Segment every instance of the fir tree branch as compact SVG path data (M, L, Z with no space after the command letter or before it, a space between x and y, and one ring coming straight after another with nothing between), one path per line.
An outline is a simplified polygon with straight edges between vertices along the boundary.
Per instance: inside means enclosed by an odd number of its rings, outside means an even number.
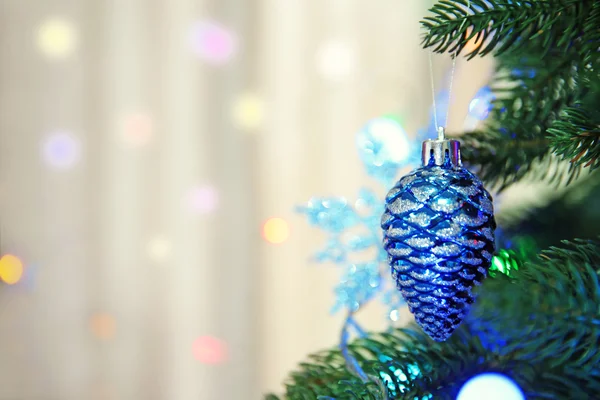
M488 281L471 316L475 330L480 323L487 324L487 337L502 337L502 346L491 346L493 350L534 364L544 363L553 368L578 369L582 375L599 372L600 352L588 352L600 342L600 286L598 276L600 269L600 241L576 240L572 242L565 241L561 247L553 247L542 253L539 260L527 264L511 278L501 277ZM537 336L536 332L545 332Z
M580 107L571 107L564 110L561 118L553 123L552 127L547 131L555 154L567 159L574 165L588 167L592 170L600 166L600 116L592 113Z
M546 251L538 261L527 264L510 278L501 274L484 282L477 304L466 322L446 343L433 342L417 326L374 335L352 342L350 349L365 370L381 377L386 381L391 398L404 399L425 398L454 399L462 385L473 376L485 372L500 372L514 379L523 390L527 399L581 399L600 392L600 353L596 350L600 339L600 242L578 240ZM286 393L282 398L290 400L321 399L379 399L378 389L372 384L364 384L346 369L343 358L338 349L332 349L311 357L311 362L301 364L299 370L291 375L286 384ZM276 400L276 396L271 395L268 400Z
M582 100L590 92L596 91L591 85L597 59L583 65L577 49L572 48L560 55L554 50L550 51L551 58L542 61L540 38L532 40L528 47L528 55L506 54L500 57L492 89L498 98L494 101L490 117L481 131L469 133L459 138L463 143L465 160L479 169L480 177L490 185L497 185L500 190L525 177L553 181L557 183L570 182L580 174L582 165L578 164L564 165L560 162L562 157L553 156L551 142L543 137L563 110Z
M600 43L600 2L595 1L589 14L583 26L583 32L585 32L585 37L582 41L583 43L583 49L585 53L584 62L589 62L595 59L597 60Z
M473 167L478 176L488 185L495 188L499 191L503 190L509 185L522 179L533 170L538 171L538 178L545 178L548 173L557 173L550 176L558 179L563 177L556 175L561 171L556 169L556 161L549 158L546 140L537 138L518 140L512 138L505 129L489 129L485 131L470 132L460 136L461 146L464 161Z
M441 0L429 10L434 15L425 17L422 24L427 30L422 43L425 48L432 47L434 51L439 53L448 52L454 54L460 54L472 39L475 44L466 56L470 59L478 55L483 56L495 50L496 55L509 51L515 51L526 45L529 40L539 38L546 50L553 48L565 50L578 40L586 41L584 28L591 23L586 21L594 2L578 0L545 0L512 2L489 0ZM553 29L558 24L566 26L563 30Z
M560 245L564 238L578 237L584 239L591 239L600 237L600 215L597 211L600 206L600 170L597 170L578 181L549 201L535 206L521 204L517 203L508 205L496 216L496 221L502 229L496 239L496 243L499 248L510 248L516 251L523 261L529 260L542 249L552 246Z

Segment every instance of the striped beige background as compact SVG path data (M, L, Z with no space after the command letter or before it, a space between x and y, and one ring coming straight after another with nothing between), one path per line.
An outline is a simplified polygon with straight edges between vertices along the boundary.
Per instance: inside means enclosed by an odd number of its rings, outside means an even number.
M265 391L280 391L284 375L309 353L336 343L342 317L329 315L338 269L308 263L309 256L325 239L292 210L315 194L355 196L361 186L379 187L365 175L354 146L354 134L367 119L392 112L403 115L409 133L425 124L431 99L427 55L419 46L419 21L430 2L411 0L0 0L0 125L1 251L18 254L34 274L31 283L0 289L0 400L191 400L256 399ZM185 40L192 23L211 18L238 32L239 50L230 63L216 68L194 57ZM35 42L40 23L54 15L73 22L79 42L72 55L56 61L42 55ZM49 132L62 129L72 132L83 148L80 162L68 171L55 171L40 158L40 144ZM457 64L451 128L461 128L468 102L487 77L489 60ZM231 120L231 107L241 93L256 93L264 102L264 122L254 130L242 129ZM211 183L219 190L219 208L211 215L191 215L181 204L190 186ZM153 138L145 147L126 146L121 138L123 117L140 111L152 119ZM193 358L192 343L202 334L220 338L228 344L227 362L217 365L202 364ZM291 239L278 246L267 244L260 236L261 222L274 215L290 221ZM105 312L115 320L115 336L103 341L90 332L90 317ZM366 308L360 318L370 330L383 327L381 307ZM449 65L449 57L434 57L435 77L438 84Z

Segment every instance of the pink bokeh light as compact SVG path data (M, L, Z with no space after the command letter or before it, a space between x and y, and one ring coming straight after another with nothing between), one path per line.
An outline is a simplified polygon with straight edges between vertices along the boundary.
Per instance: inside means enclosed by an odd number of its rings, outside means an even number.
M124 117L123 124L123 140L129 145L136 147L145 145L152 139L153 131L153 122L151 116L141 113L130 114Z
M207 214L216 210L219 202L219 195L217 189L210 185L203 185L190 189L185 198L185 204L187 209L193 213L198 214Z
M213 65L223 65L232 59L236 52L238 47L237 35L229 29L216 21L199 21L193 25L190 34L190 41L193 52L201 59Z
M210 336L201 336L196 339L193 344L193 355L196 360L204 364L219 364L224 363L227 359L227 344L223 340Z

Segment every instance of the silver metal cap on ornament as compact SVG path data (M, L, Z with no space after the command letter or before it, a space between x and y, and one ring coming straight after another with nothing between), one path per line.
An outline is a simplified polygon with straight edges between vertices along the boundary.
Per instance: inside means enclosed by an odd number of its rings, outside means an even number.
M445 139L444 127L438 127L438 139L428 139L422 143L422 162L423 166L435 165L439 166L446 165L448 162L450 166L460 167L462 164L460 150L460 142L452 139Z

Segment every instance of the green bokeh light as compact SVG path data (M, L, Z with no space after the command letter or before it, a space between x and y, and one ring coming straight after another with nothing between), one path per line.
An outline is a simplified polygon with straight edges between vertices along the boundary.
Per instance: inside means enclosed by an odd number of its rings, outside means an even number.
M508 276L513 276L514 272L520 270L521 264L515 252L511 250L502 249L498 251L496 255L493 256L489 270L492 277L496 275L496 271L497 271Z

